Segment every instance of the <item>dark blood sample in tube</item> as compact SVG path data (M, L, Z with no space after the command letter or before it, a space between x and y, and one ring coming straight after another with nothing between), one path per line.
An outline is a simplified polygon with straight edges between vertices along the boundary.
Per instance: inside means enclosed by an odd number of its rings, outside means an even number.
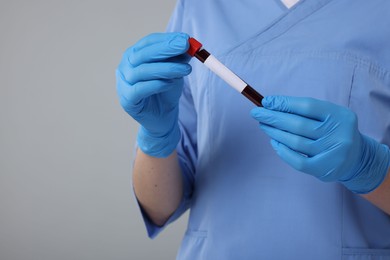
M189 42L190 46L187 52L190 55L195 57L232 87L238 91L246 97L256 105L261 107L262 106L261 102L263 98L263 96L257 92L257 91L244 81L235 74L212 55L209 52L202 48L202 44L193 38L189 38Z

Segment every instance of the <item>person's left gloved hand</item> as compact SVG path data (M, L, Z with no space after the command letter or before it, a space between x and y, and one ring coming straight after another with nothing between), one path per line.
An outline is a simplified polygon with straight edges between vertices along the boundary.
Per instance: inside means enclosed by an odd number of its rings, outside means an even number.
M385 178L390 165L390 150L388 146L379 143L373 139L359 133L356 114L350 110L332 103L309 98L304 98L280 96L268 96L263 99L262 103L265 108L254 108L251 112L252 116L260 123L260 128L272 138L271 143L279 156L286 162L297 170L307 173L327 182L338 181L342 183L353 192L362 194L371 192L379 186Z

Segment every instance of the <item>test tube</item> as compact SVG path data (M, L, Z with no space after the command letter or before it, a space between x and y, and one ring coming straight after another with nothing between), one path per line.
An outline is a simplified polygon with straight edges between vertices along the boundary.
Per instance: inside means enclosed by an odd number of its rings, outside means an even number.
M242 94L251 101L257 106L261 107L262 106L261 102L264 97L224 65L217 59L202 47L202 44L194 38L190 37L189 40L189 44L190 46L187 52L190 56L195 57L200 61L207 67L216 74L228 84Z

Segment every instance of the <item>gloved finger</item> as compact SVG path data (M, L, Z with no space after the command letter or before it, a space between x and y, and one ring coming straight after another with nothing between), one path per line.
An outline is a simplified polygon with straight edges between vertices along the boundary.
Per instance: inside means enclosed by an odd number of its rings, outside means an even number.
M152 33L142 38L136 42L133 46L134 50L138 51L147 46L166 41L169 41L177 36L182 35L186 35L185 33L177 32L168 32L166 33Z
M185 53L183 54L169 58L164 61L168 62L183 63L188 63L191 59L192 58L189 54Z
M276 140L271 139L271 144L273 148L277 153L280 158L295 169L299 171L306 172L309 163L311 158L309 158L291 149L285 145L276 141Z
M129 104L137 104L142 100L147 98L153 95L171 90L173 88L180 88L182 84L182 78L178 79L160 80L155 80L145 81L139 82L133 85L125 84L128 83L123 81L118 84L120 89L119 91L122 97L126 99Z
M257 107L253 109L252 108L251 113L252 117L258 121L263 124L269 125L275 128L292 133L296 135L303 136L314 140L320 138L323 134L321 128L321 122L309 118L303 117L299 115L282 112L267 109L259 107Z
M159 79L173 79L182 77L188 75L191 71L191 66L186 63L178 63L162 62L157 63L148 63L142 64L134 68L129 69L123 72L122 72L126 81L130 83L131 85L135 84L140 81L145 81Z
M137 66L143 63L147 63L159 61L162 61L169 58L184 54L188 50L189 46L188 39L188 35L180 33L173 37L169 37L162 41L156 42L152 44L139 48L136 46L131 47L125 52L125 56L127 56L129 63L133 66Z
M311 98L280 96L267 96L262 100L262 104L265 108L278 111L287 113L296 114L309 118L321 121L324 121L330 113L334 113L337 106L329 102L319 100Z
M332 173L332 165L331 163L329 169L325 169L319 170L319 161L324 162L332 162L346 159L342 157L335 157L329 152L325 151L316 155L312 157L308 157L300 153L277 141L272 139L271 144L273 148L277 153L280 158L295 169L302 172L309 174L322 180L323 181L336 181Z
M122 98L120 97L124 95L122 94L125 93L131 86L125 79L124 75L123 74L119 68L117 69L116 70L116 89L118 97L118 98Z
M310 157L314 156L321 152L319 145L315 145L315 141L304 137L287 132L271 127L267 125L262 125L261 123L260 127L264 132L274 140L285 145L286 146L295 151Z

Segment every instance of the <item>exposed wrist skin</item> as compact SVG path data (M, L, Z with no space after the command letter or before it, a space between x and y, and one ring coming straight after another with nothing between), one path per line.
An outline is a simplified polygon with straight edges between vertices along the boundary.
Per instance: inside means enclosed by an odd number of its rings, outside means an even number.
M356 170L356 173L348 180L342 182L348 189L355 193L360 194L366 194L371 192L381 185L381 184L385 179L389 169L390 163L390 150L388 146L379 143L373 139L364 135L362 135L364 149L362 149L362 154L359 166Z
M390 167L385 178L381 185L371 192L367 194L360 195L382 210L390 216Z

